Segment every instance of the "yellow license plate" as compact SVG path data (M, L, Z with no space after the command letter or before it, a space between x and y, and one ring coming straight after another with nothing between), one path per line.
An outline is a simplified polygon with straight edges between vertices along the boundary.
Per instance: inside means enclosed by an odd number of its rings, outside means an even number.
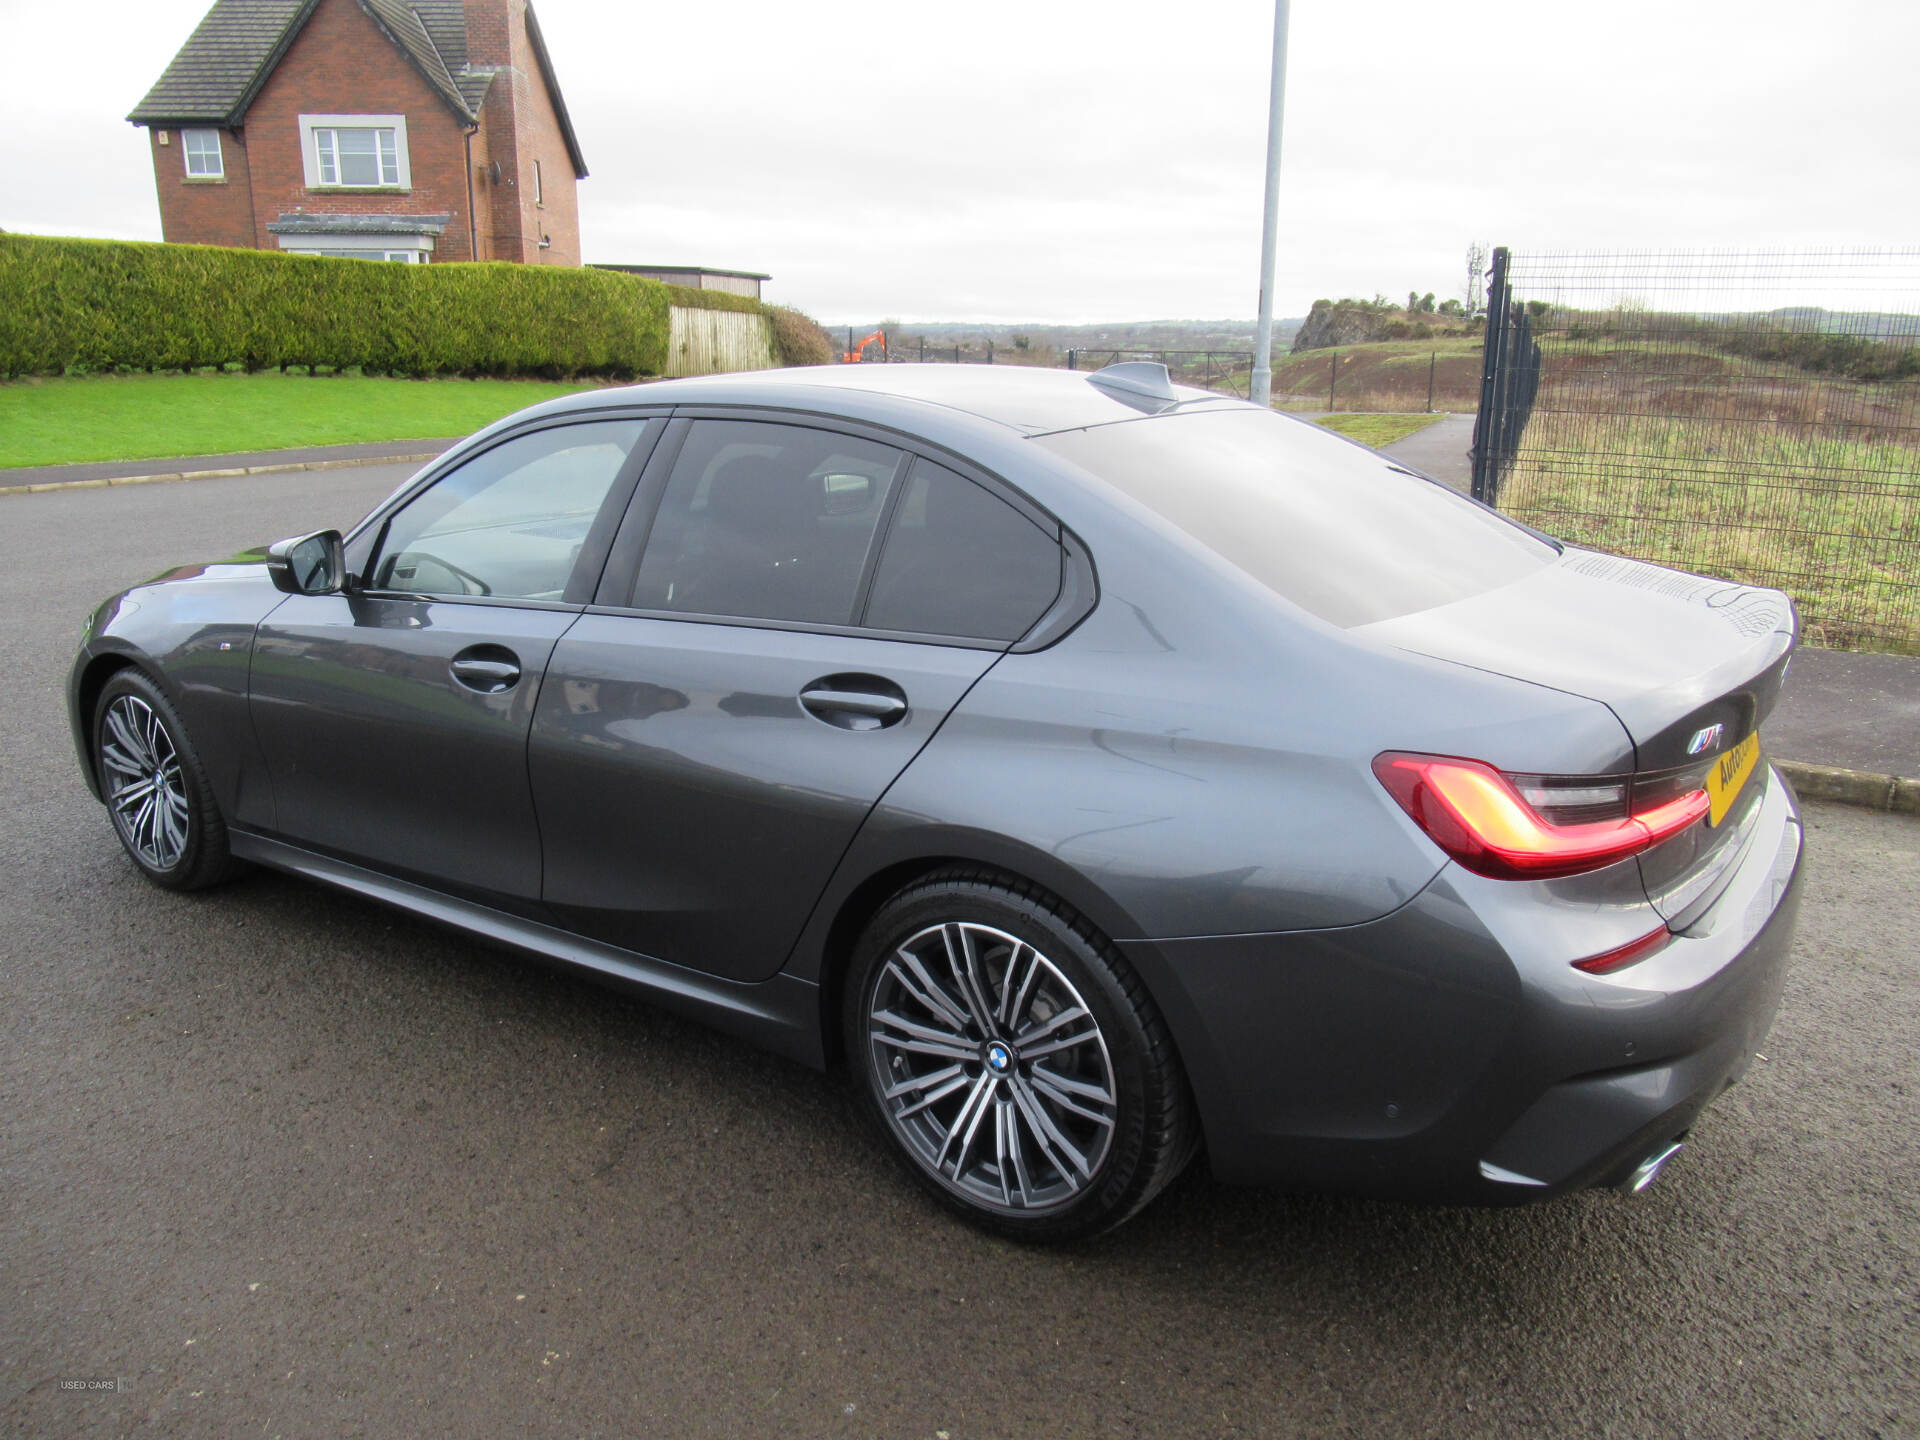
M1755 767L1759 753L1759 738L1756 731L1714 762L1706 777L1706 787L1710 802L1708 820L1709 826L1717 826L1725 816Z

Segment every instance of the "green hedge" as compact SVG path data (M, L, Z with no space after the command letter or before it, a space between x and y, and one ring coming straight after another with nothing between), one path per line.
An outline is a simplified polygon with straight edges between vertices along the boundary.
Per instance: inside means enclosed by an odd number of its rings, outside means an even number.
M628 377L660 373L665 366L669 304L768 312L772 307L713 292L688 291L618 272L502 263L399 265L224 248L0 235L0 377L65 373L73 369L320 366L405 375Z

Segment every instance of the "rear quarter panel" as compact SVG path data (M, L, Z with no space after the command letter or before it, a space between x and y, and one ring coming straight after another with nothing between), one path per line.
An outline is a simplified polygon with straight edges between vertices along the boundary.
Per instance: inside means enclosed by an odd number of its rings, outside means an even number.
M1069 519L1088 544L1100 573L1100 604L1079 628L1051 649L999 659L875 808L823 899L828 913L865 878L914 857L948 857L999 864L1056 891L1117 940L1303 930L1360 924L1403 906L1436 875L1445 859L1377 784L1370 762L1383 749L1429 749L1550 772L1596 770L1623 763L1631 747L1616 718L1596 702L1367 642L1313 620L1180 537L1166 538L1127 514L1090 515L1084 508ZM806 974L821 962L803 944L793 961Z

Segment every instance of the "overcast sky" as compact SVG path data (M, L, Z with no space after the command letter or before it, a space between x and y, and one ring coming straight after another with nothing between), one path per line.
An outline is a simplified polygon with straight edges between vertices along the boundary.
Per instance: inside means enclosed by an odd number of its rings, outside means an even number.
M1255 312L1272 5L1265 0L1149 4L984 0L952 5L854 0L706 5L628 0L535 0L592 175L579 188L585 260L696 264L771 272L768 296L832 322L964 319L1077 321L1249 317ZM1920 237L1920 130L1914 119L1920 7L1909 0L1830 0L1824 4L1499 0L1473 4L1298 0L1292 10L1277 311L1300 315L1316 296L1461 292L1470 240L1540 249L1916 244ZM144 134L123 121L206 11L208 0L0 0L0 229L159 240L158 214Z

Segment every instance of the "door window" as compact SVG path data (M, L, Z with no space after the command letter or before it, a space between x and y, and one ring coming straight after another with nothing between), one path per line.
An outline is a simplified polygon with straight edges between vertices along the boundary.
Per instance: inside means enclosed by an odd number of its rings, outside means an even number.
M743 421L695 421L670 475L639 569L632 605L647 610L842 625L850 625L865 564L901 456L896 449L869 441L803 426Z
M1007 641L1023 635L1055 599L1061 586L1062 551L1055 540L1012 506L960 474L921 459L915 465L886 541L863 624L871 628Z
M587 536L647 421L624 419L570 425L532 432L498 445L452 471L393 516L370 570L369 588L420 594L560 601Z

